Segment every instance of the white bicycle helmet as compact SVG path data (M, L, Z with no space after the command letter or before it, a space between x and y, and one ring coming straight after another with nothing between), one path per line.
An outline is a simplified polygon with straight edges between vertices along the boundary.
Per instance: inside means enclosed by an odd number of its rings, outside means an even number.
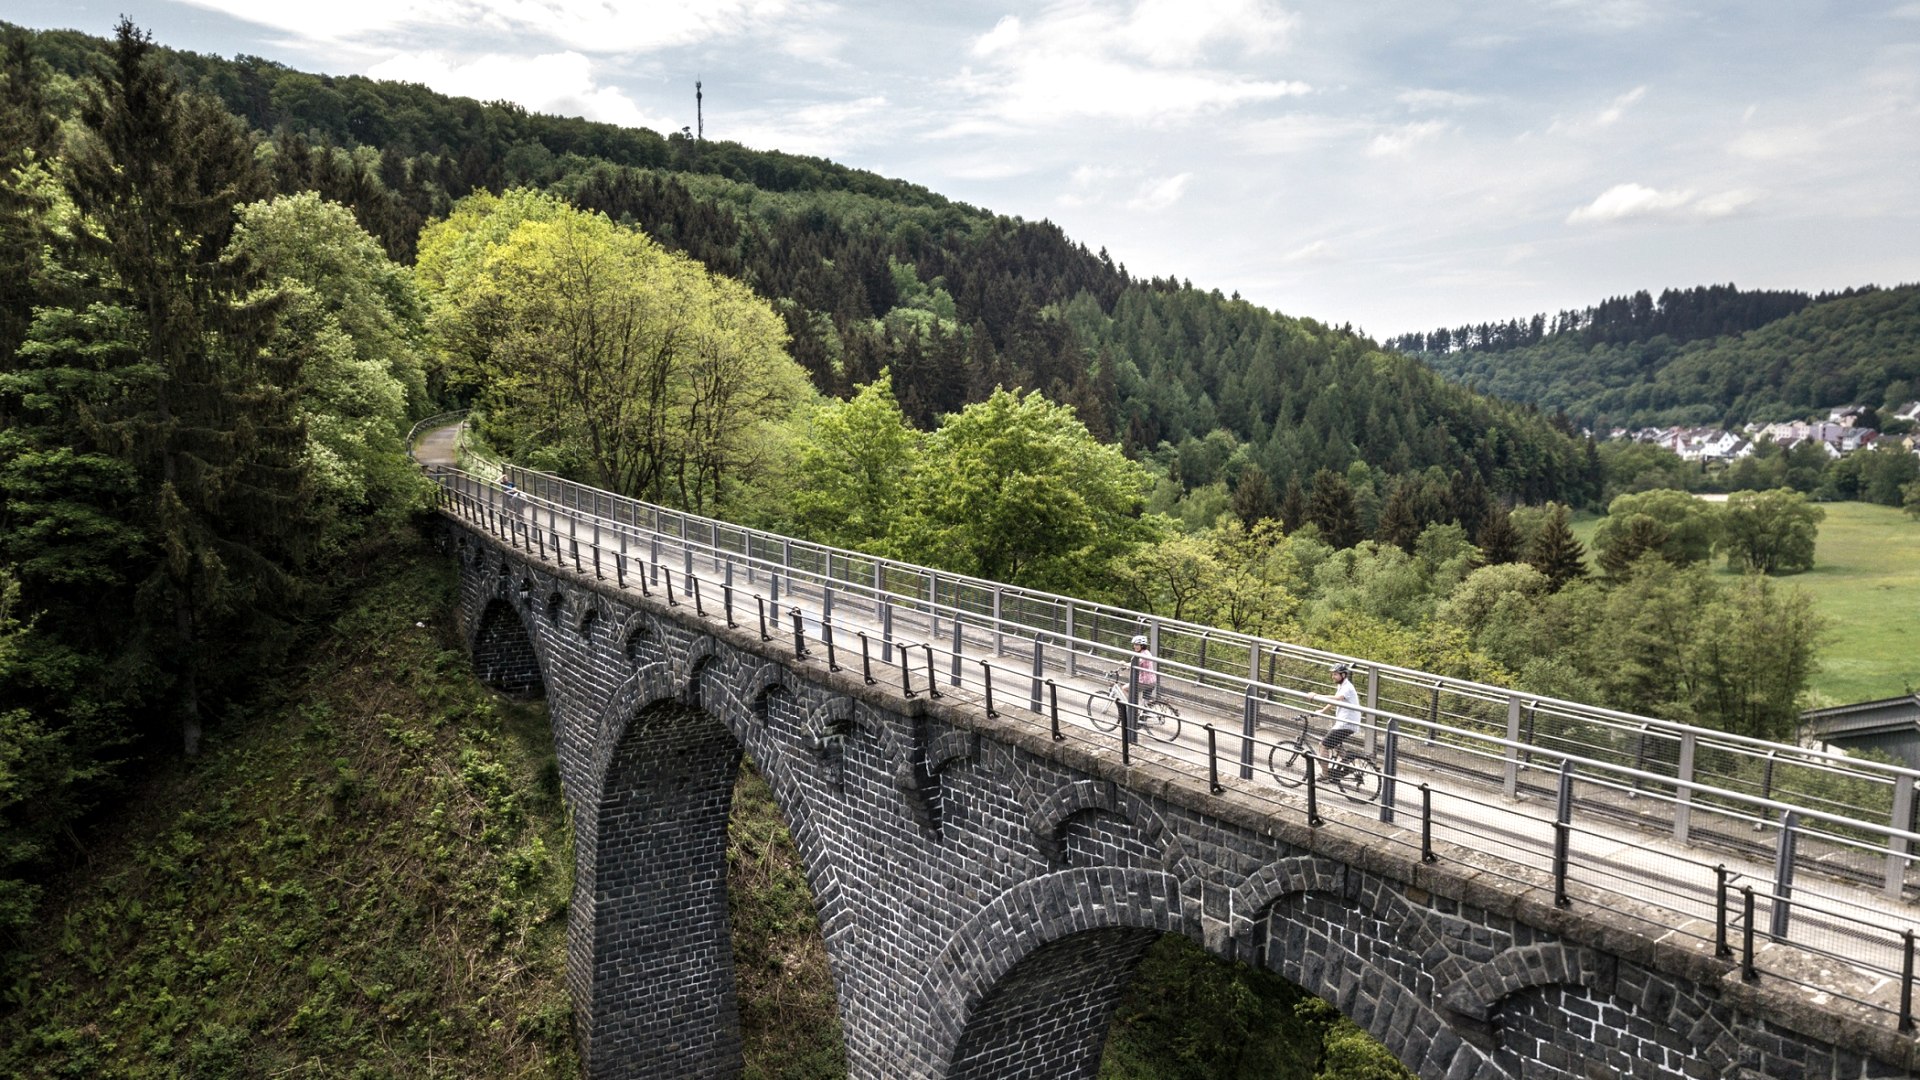
M1131 639L1131 645L1135 647L1141 647L1146 646L1150 643L1148 639L1145 635L1134 635Z

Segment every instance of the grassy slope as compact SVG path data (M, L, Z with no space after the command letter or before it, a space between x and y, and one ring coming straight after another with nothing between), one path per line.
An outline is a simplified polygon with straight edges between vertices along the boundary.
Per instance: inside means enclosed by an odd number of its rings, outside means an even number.
M1822 651L1823 670L1811 680L1818 704L1839 704L1883 698L1920 688L1920 522L1893 508L1856 502L1822 503L1827 516L1820 526L1813 570L1784 579L1810 592L1819 611L1831 621L1830 640Z
M562 973L570 849L542 708L503 705L475 683L448 625L453 565L414 541L377 554L374 572L311 658L245 726L228 725L202 760L152 779L47 909L47 932L13 960L0 1020L0 1076L165 1076L546 1077L578 1075Z
M1820 503L1827 516L1819 528L1814 569L1805 573L1777 578L1780 583L1805 590L1812 596L1817 610L1830 621L1830 635L1820 654L1822 670L1811 679L1812 707L1888 697L1920 688L1920 522L1893 508L1857 502ZM1591 540L1602 518L1595 516L1573 521L1574 535L1587 545L1592 566ZM1716 570L1724 579L1738 576L1719 559Z

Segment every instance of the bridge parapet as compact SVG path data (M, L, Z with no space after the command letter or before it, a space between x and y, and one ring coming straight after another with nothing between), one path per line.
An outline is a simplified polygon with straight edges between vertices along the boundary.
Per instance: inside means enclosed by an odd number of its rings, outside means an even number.
M613 799L605 765L666 702L711 717L767 770L806 856L827 934L857 1076L1006 1075L1007 1056L1045 1027L1054 1055L1037 1075L1078 1075L1138 951L1161 932L1183 932L1220 954L1265 964L1335 1002L1427 1075L1504 1075L1569 1065L1606 1032L1667 1064L1641 1075L1710 1075L1677 1063L1691 1048L1731 1076L1753 1057L1742 1041L1765 1032L1778 1065L1896 1076L1915 1067L1903 916L1910 831L1701 781L1702 756L1754 750L1638 717L1607 730L1674 741L1673 773L1618 763L1612 735L1542 735L1538 715L1576 715L1577 706L1451 682L1435 695L1506 704L1499 735L1428 713L1394 708L1415 673L1367 668L1370 733L1382 754L1373 804L1348 801L1368 784L1284 787L1267 767L1326 655L940 574L652 508L509 468L516 492L453 472L442 475L447 511L463 524L470 629L506 605L525 625L554 707L557 744L582 837L576 895L610 895L600 850L613 841L583 807ZM1188 730L1163 744L1138 698L1127 698L1114 732L1101 732L1085 709L1137 626L1163 643L1162 676ZM575 980L590 1062L631 1045L594 1035L628 974ZM581 902L578 967L617 972L599 949L622 936L600 904ZM1683 840L1727 846L1725 876L1677 844L1660 808L1690 818ZM1805 864L1816 846L1850 874L1875 888L1816 883ZM1913 777L1847 770L1887 790L1890 816ZM1856 983L1809 969L1841 960L1877 975ZM1216 662L1223 648L1244 648L1247 675L1227 675ZM1784 858L1784 873L1739 863L1754 848ZM1663 826L1653 839L1630 828L1649 815ZM909 917L870 908L904 903Z

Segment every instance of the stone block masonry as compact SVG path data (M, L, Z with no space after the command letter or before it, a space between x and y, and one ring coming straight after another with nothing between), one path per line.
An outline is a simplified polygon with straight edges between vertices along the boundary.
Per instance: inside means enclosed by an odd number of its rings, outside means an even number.
M575 836L575 877L568 935L568 982L589 1077L734 1077L742 1069L726 906L725 838L732 778L743 751L758 762L793 833L818 907L845 1033L850 1075L858 1080L1093 1077L1114 1007L1143 952L1160 934L1181 933L1219 955L1272 969L1336 1005L1424 1078L1913 1077L1920 1069L1913 1039L1771 986L1743 983L1732 965L1650 937L1647 925L1596 907L1556 908L1548 897L1465 867L1427 863L1360 830L1309 826L1235 790L1217 796L1144 754L1131 764L1025 723L863 681L719 619L538 562L456 522L446 535L462 560L459 620L481 675L508 692L546 695Z

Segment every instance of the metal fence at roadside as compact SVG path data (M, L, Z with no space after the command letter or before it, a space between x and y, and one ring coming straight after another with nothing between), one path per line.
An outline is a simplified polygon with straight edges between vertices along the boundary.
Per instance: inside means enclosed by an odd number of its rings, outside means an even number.
M1278 814L1305 811L1311 821L1363 813L1391 827L1379 835L1432 856L1439 844L1500 853L1520 886L1550 886L1561 901L1584 888L1622 897L1616 907L1759 971L1766 948L1786 946L1836 958L1872 976L1855 989L1844 977L1818 989L1888 1012L1904 1032L1912 1029L1913 941L1915 771L1563 701L920 567L687 514L509 465L500 484L457 470L434 470L447 510L535 556L758 631L763 639L911 695L952 696L996 715L1025 715L1057 738L1111 744L1128 761L1144 744L1183 763L1217 792L1227 784L1273 801ZM1354 665L1373 784L1319 784L1309 755L1304 777L1276 771L1337 660ZM1150 639L1172 723L1163 725L1130 678L1112 684L1120 723L1104 731L1094 713L1108 673L1129 668L1128 639L1139 632ZM1725 859L1711 863L1686 855L1592 855L1608 829L1636 829ZM1795 897L1812 876L1844 882L1861 896Z

